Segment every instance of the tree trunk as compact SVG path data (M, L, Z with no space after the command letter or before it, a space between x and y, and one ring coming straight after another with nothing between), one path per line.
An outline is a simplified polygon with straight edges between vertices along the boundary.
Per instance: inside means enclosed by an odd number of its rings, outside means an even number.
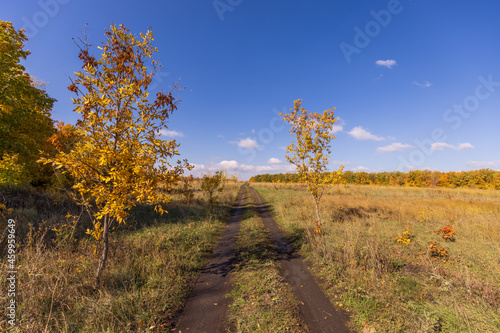
M314 197L314 194L313 197L315 204L316 211L317 223L318 227L321 227L321 220L319 212L319 204L318 200Z
M101 275L104 270L107 258L109 245L108 239L109 229L109 223L110 221L109 216L106 215L104 218L103 232L102 237L102 241L101 258L100 256L96 277L95 282L96 288L99 288Z

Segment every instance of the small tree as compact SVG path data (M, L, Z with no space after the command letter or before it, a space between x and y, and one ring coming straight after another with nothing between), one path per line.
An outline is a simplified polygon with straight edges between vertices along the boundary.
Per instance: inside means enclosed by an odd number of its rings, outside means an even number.
M204 174L202 179L201 188L206 194L209 202L212 207L218 199L219 194L223 191L225 186L225 182L227 179L227 173L224 169L220 171L217 171L213 174L209 172Z
M234 182L237 183L238 181L238 175L235 173L229 177L229 180Z
M181 177L181 186L180 190L182 194L184 202L188 207L190 206L191 202L194 197L194 191L193 187L194 177L191 175L185 177Z
M280 113L284 121L288 122L291 127L289 131L295 138L287 148L287 157L288 162L296 166L300 181L307 183L307 188L314 200L316 210L317 224L319 229L321 226L321 220L319 212L319 204L326 188L332 184L338 177L338 174L341 173L342 167L336 172L330 173L326 172L330 150L330 141L336 137L331 132L333 124L338 120L334 116L334 112L335 108L326 110L322 113L310 113L301 106L302 100L299 99L294 101L294 108L290 109L291 113L286 114Z
M126 211L139 202L155 205L155 211L164 212L160 203L170 202L171 198L163 195L157 190L160 185L168 190L176 183L184 168L189 167L186 160L172 165L170 160L179 154L177 149L180 145L174 140L163 141L159 137L160 130L165 128L169 115L178 108L172 93L159 92L151 103L148 99L148 88L160 65L152 58L157 49L152 46L153 36L152 30L136 39L125 27L112 25L110 29L105 31L106 41L100 48L103 53L98 61L90 52L90 46L85 40L80 48L79 58L83 61L83 70L75 73L76 78L68 88L77 94L77 98L73 99L76 110L81 116L75 127L77 139L71 151L60 150L58 155L52 159L43 159L46 163L50 162L57 168L63 168L75 181L74 189L82 196L80 202L90 211L94 207L93 215L94 230L86 231L101 243L100 256L95 282L98 287L107 260L110 228L115 221L122 223L127 215Z

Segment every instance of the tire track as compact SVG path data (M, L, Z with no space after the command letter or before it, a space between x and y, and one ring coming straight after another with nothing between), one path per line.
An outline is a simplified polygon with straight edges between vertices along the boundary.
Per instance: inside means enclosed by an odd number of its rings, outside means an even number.
M256 208L265 226L269 230L275 249L278 254L278 260L281 264L282 272L284 278L291 286L300 304L299 307L301 318L311 332L350 332L346 325L349 319L348 315L335 309L333 305L315 281L308 268L300 256L296 254L293 246L284 237L281 231L269 213L256 190L249 186Z
M235 249L236 243L236 237L239 231L240 224L244 201L248 186L242 186L239 193L237 202L235 204L229 220L217 246L208 264L203 268L202 272L185 304L184 309L179 319L176 332L212 333L225 332L226 326L226 313L229 307L230 299L226 298L226 294L230 291L230 279L229 275L236 259Z

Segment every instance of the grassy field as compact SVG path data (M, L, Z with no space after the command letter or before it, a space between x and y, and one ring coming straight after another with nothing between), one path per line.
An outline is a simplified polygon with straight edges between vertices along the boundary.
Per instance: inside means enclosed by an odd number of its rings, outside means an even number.
M429 189L401 187L360 186L332 187L323 198L320 206L323 225L321 234L314 232L314 204L311 196L301 184L287 184L251 183L273 208L275 218L288 237L293 240L307 258L315 264L317 274L334 304L349 311L353 317L351 324L358 332L499 332L500 326L500 192L489 190L457 189Z
M16 208L8 217L16 219L16 237L23 242L17 252L17 284L16 288L17 318L16 330L22 332L163 332L169 329L175 316L179 313L200 269L208 259L217 242L240 185L232 183L222 194L218 206L211 210L198 187L190 207L183 204L181 195L173 194L174 200L166 206L169 213L162 216L155 213L151 207L139 206L132 210L126 225L118 226L111 237L110 253L99 291L93 288L97 257L94 253L93 239L84 232L91 225L83 216L74 230L75 241L68 241L67 235L74 231L64 216L69 213L79 215L79 208L61 194L41 194L31 190L1 191L3 201ZM0 289L7 290L6 274L7 270L6 255L3 255L0 269ZM9 299L3 291L0 295L0 306L5 310ZM2 331L9 328L6 315L1 315L0 326ZM2 242L4 247L6 235L4 231ZM52 228L60 230L58 235Z

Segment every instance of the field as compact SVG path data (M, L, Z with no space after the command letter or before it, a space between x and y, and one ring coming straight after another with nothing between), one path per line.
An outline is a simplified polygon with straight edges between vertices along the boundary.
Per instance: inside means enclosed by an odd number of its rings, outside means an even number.
M500 193L494 190L448 189L355 185L331 187L321 201L322 228L317 229L312 198L302 184L250 183L260 194L285 235L311 264L321 286L334 305L351 316L349 324L351 330L366 333L385 332L500 332L500 220ZM215 207L210 207L197 181L191 205L186 205L181 194L171 193L173 200L166 207L169 213L161 216L147 206L134 207L125 225L118 226L113 232L110 255L100 290L93 287L97 257L94 252L95 241L84 231L92 225L83 214L75 227L66 214L78 215L81 209L60 193L37 192L28 188L2 191L2 200L15 209L7 215L16 217L17 238L23 241L17 251L17 280L16 293L18 321L16 329L20 332L164 332L172 330L197 277L216 245L241 184L229 182ZM268 232L258 215L249 195L245 195L240 231L236 239L236 261L231 274L232 291L226 296L232 301L227 313L230 332L308 332L307 327L301 322L298 302L290 285L286 283ZM7 289L7 261L4 255L0 288ZM0 300L2 307L6 308L8 300L4 292ZM5 315L0 322L3 331L9 327Z
M351 185L330 188L323 198L320 206L323 225L320 232L315 232L313 199L303 186L296 184L252 183L272 209L277 222L286 234L315 266L315 271L333 303L352 314L351 326L359 332L500 332L500 192L491 190L445 189Z
M162 332L171 328L172 322L181 310L201 267L205 264L216 244L240 185L231 183L221 195L218 205L211 209L197 183L195 187L195 196L190 206L186 206L180 194L173 194L173 200L165 208L170 212L162 216L154 212L151 206L139 206L132 210L126 225L120 225L113 232L110 254L100 290L94 289L94 277L98 259L94 252L94 241L89 235L85 235L86 228L91 228L90 222L83 216L76 226L72 240L68 237L73 229L71 224L63 226L67 212L77 215L80 209L61 193L42 193L29 189L1 190L2 199L11 207L16 207L9 216L16 218L16 238L21 241L17 251L17 284L16 288L17 316L16 328L19 332ZM6 254L1 261L0 289L8 290ZM0 306L5 309L8 301L7 293L0 293ZM0 318L1 331L11 328L3 314ZM6 231L2 236L2 244L5 244Z

